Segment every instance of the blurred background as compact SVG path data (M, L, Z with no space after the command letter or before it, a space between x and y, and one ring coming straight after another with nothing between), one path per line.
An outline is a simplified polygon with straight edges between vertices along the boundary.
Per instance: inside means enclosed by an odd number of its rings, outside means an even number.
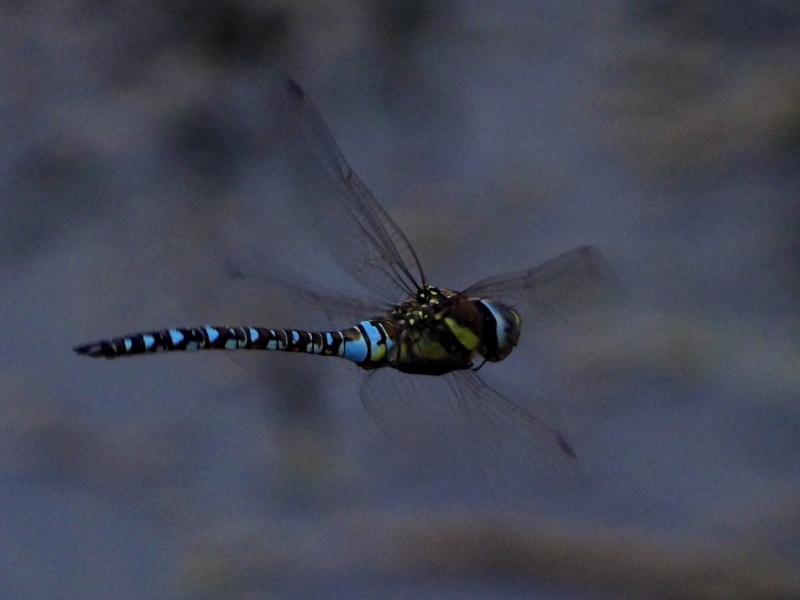
M800 598L800 168L800 5L792 1L432 2L426 0L110 2L5 2L0 8L0 169L0 302L3 318L0 360L0 597L5 598L620 598ZM207 323L307 327L345 326L333 301L314 313L297 288L361 293L316 243L325 230L295 226L292 204L250 147L265 100L248 92L269 65L280 65L307 89L351 164L412 241L434 284L460 289L484 277L534 265L582 243L598 244L613 267L627 301L606 324L539 339L531 334L507 361L481 371L498 389L559 426L579 455L580 476L465 475L441 461L398 451L366 414L359 401L360 370L345 361L262 353L239 360L218 352L94 362L71 353L74 345L138 330ZM266 258L239 266L227 243L240 229Z

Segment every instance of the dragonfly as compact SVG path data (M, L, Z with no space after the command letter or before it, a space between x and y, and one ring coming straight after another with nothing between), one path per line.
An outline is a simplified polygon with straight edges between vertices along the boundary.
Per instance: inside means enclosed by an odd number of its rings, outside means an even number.
M537 320L546 312L559 313L561 307L582 299L608 277L608 265L597 247L589 245L574 248L538 266L484 279L460 291L432 285L407 237L375 198L349 164L305 91L289 76L278 71L267 76L268 105L265 110L321 186L323 193L309 203L321 214L322 234L334 237L337 261L346 271L384 301L382 311L344 329L321 331L245 326L213 326L175 327L115 337L76 346L74 352L90 357L107 359L164 352L207 350L263 350L301 353L342 358L369 372L361 386L360 397L367 411L390 435L400 427L392 422L392 407L400 406L413 397L418 404L446 406L464 422L470 422L501 445L512 439L541 442L568 463L576 460L576 453L559 429L488 385L477 371L485 365L505 360L519 343L526 314ZM427 397L430 380L444 381L447 385L437 387L437 397ZM396 373L390 383L378 375L384 372Z

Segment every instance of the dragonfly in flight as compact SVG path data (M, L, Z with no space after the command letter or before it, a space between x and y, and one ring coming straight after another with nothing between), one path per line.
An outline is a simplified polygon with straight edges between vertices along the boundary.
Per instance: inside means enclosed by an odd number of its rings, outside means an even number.
M386 301L385 310L349 327L337 330L315 331L248 326L212 326L178 327L132 334L75 346L77 354L105 359L162 352L205 350L264 350L305 353L343 358L370 372L361 388L361 399L370 414L392 431L388 407L405 402L409 395L426 394L424 380L447 377L446 398L427 398L426 403L446 402L452 409L503 443L505 436L542 441L568 462L575 460L575 452L558 429L485 383L476 371L480 366L505 360L518 344L527 315L541 313L543 308L558 312L561 306L583 296L588 297L610 270L598 248L588 245L575 248L535 267L482 280L464 289L456 290L430 285L422 265L405 235L354 172L303 89L289 77L277 71L267 75L268 109L286 137L324 183L325 194L311 207L330 217L333 224L319 235L339 236L337 257L344 269ZM377 373L394 370L409 382L386 385Z

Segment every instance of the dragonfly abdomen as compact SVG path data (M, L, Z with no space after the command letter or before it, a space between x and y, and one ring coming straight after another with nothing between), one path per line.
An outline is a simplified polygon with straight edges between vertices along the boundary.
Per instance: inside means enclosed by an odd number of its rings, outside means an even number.
M259 327L229 327L207 326L188 328L173 328L149 332L144 332L83 345L74 349L77 353L98 358L113 358L132 355L162 352L206 350L268 350L306 353L342 357L368 369L386 365L386 354L394 345L393 329L389 323L381 321L364 321L351 328L329 332L313 332L289 329L271 329Z

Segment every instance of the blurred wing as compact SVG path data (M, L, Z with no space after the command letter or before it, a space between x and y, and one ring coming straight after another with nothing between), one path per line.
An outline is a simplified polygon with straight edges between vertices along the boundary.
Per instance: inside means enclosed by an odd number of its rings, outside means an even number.
M575 461L577 457L563 435L556 428L537 417L518 404L505 397L489 386L472 370L464 370L454 373L458 392L466 406L470 406L475 413L475 420L485 423L482 429L490 430L498 441L511 449L530 448L539 445L544 453L556 452L564 461Z
M403 296L413 294L425 280L424 273L417 257L406 237L349 165L317 111L302 88L291 78L279 72L268 75L266 95L268 99L270 115L276 130L299 160L295 165L322 194L304 200L319 222L320 238L327 242L339 262L350 274L389 301L394 302Z
M613 279L612 271L599 249L593 246L583 246L567 252L536 267L485 279L469 287L463 292L472 297L500 300L511 305L527 305L539 314L553 316L563 315L581 304L595 302L611 291Z
M281 275L273 275L268 281L263 277L240 271L235 265L226 272L227 276L225 286L228 293L238 289L236 302L247 306L247 311L238 322L247 322L247 315L261 315L264 309L265 299L269 299L271 305L279 304L291 305L292 313L285 322L294 327L308 329L339 329L350 326L365 319L379 318L391 309L390 304L340 294L319 286L315 287L303 277L293 275L293 281Z
M361 399L367 412L385 434L416 460L429 461L458 470L479 471L485 476L516 477L528 475L540 476L545 475L571 478L575 475L577 466L574 452L557 429L486 385L474 371L464 370L438 377L423 376L413 377L388 369L380 369L370 374L361 386Z

